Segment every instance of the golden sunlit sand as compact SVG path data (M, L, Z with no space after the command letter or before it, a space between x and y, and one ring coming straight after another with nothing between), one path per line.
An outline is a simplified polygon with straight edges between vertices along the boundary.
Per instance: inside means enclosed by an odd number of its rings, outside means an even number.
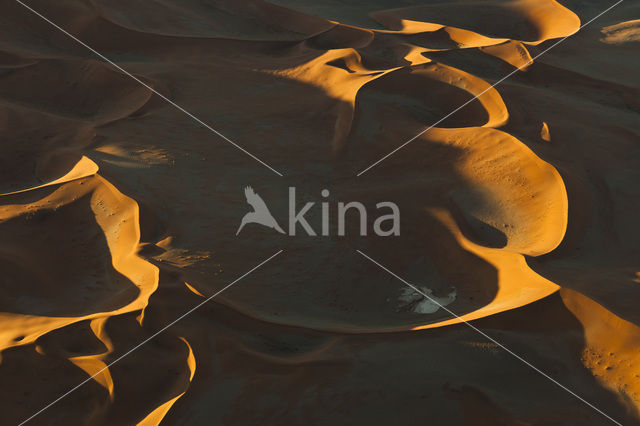
M26 3L142 81L135 81L18 3L8 0L1 4L0 29L0 373L3 424L18 424L36 414L29 424L154 425L163 424L286 425L310 424L587 425L640 423L640 236L638 220L640 189L639 5L627 0L580 31L580 27L614 2L523 0L454 2L293 0L187 1L76 0L58 3L35 0ZM358 235L358 219L349 215L346 236L285 235L250 223L236 236L241 218L249 211L243 191L252 186L286 230L289 187L296 187L298 203L316 202L307 219L319 230L322 202L331 201L331 228L336 228L334 202L360 201L369 209L369 230L378 201L394 201L402 211L400 236ZM465 325L466 320L593 405L597 411ZM155 337L158 331L280 250L281 254ZM357 253L364 252L447 307L439 308ZM281 177L168 103L159 92L280 173ZM569 39L537 58L559 38Z

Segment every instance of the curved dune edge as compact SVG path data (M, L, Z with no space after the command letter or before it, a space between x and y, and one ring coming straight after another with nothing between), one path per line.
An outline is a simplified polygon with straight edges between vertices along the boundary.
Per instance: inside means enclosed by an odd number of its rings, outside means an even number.
M102 317L90 321L90 327L96 337L105 345L106 349L103 353L74 357L69 358L69 361L86 372L90 377L95 375L94 380L108 391L110 400L113 401L114 395L114 382L110 372L105 361L106 356L112 353L114 349L113 343L104 330L104 327L109 317Z
M551 295L560 289L558 285L534 272L526 262L525 256L539 256L554 251L565 238L568 221L568 198L563 179L554 166L541 159L528 147L510 134L494 129L477 127L457 129L435 129L428 135L429 141L454 147L463 153L456 167L461 177L467 181L466 192L477 193L500 202L485 207L472 200L467 202L463 199L460 209L505 233L506 241L502 247L493 247L486 241L474 240L462 231L460 221L465 219L445 209L426 209L428 213L438 219L451 233L462 248L484 260L497 270L497 293L491 302L480 308L456 318L419 325L395 326L370 328L360 325L344 325L304 324L270 319L222 296L216 303L221 303L249 317L270 323L348 334L394 332L442 327L481 318L521 307ZM187 283L187 289L199 295L203 294ZM453 193L460 193L464 191L457 189Z
M497 271L497 293L490 303L461 317L444 320L423 324L410 323L402 328L336 329L308 326L303 323L270 321L259 312L240 309L222 297L214 302L230 306L245 316L267 323L348 334L404 332L456 325L525 306L559 291L566 306L584 326L586 342L582 362L604 386L608 387L640 414L637 343L640 336L638 329L582 294L564 289L534 272L527 264L526 257L551 253L563 240L567 225L567 199L563 181L555 167L545 162L516 138L492 129L507 124L509 113L499 92L491 89L477 100L487 111L489 119L482 127L434 128L428 136L468 150L467 161L456 170L472 185L472 190L485 191L519 213L516 233L501 229L508 237L505 247L492 248L468 234L457 215L448 210L429 209L427 213L437 218L451 233L461 247L492 265ZM580 22L576 15L554 0L519 0L509 2L503 7L534 22L540 34L535 38L503 38L501 33L490 36L462 25L458 27L403 18L402 11L395 18L400 30L370 30L287 11L259 1L254 19L257 25L265 21L277 29L301 30L299 34L287 34L283 39L297 41L295 49L311 48L320 53L308 62L274 74L314 86L339 103L330 147L335 156L348 144L355 121L361 89L370 87L407 69L430 68L451 71L451 76L442 76L441 81L476 95L489 86L488 82L472 74L429 58L427 54L468 49L482 59L482 54L503 60L496 67L527 69L532 58L526 47L575 33ZM140 224L137 202L121 193L98 173L98 165L84 156L67 174L41 185L0 195L9 196L60 185L59 204L71 203L80 192L64 191L65 184L81 179L97 182L98 187L91 195L91 208L107 242L113 268L133 283L139 290L135 300L113 310L103 310L86 315L59 317L0 313L0 362L4 348L33 344L40 336L85 320L106 349L97 354L69 357L68 361L89 375L99 373L93 380L108 392L108 407L125 384L113 383L120 370L113 372L105 368L115 351L113 343L105 330L106 321L113 316L139 311L141 323L151 295L158 287L158 269L138 254L141 226L148 232L146 221ZM128 29L127 36L162 35L152 41L172 43L169 37L234 38L236 16L228 23L210 20L181 5L167 21L153 22L145 28L144 13L134 14L131 22L122 22L118 4L122 4L124 17L138 6L121 0L114 1L90 0L100 17L88 8L91 18L77 22L89 42L94 32ZM191 387L196 371L195 355L189 342L180 336L187 347L186 364L181 349L176 360L186 366L180 379L167 391L158 389L150 394L154 402L136 414L137 425L159 425L171 410L175 410L178 420L184 413L184 403L194 402L189 396L175 404L188 390L197 399L203 387ZM619 44L637 40L637 20L633 24L608 27L610 31L603 31L604 43ZM151 92L121 101L137 105L126 110L117 104L99 121L123 119L151 98ZM410 36L400 41L401 35L427 35L430 42L436 38L429 35L447 35L456 47L446 48L413 46ZM176 19L183 11L203 23L202 32L191 32ZM303 358L265 355L247 345L246 351L275 363L294 364ZM520 194L498 181L517 180L525 174L528 188L538 189ZM136 60L140 78L152 76L153 56L149 55L149 68ZM497 153L512 160L503 162L501 171L488 170ZM280 40L278 31L266 36L258 31L248 35L254 40ZM562 143L561 127L550 117L555 139ZM206 293L185 282L186 290L204 299ZM144 184L145 176L117 175L118 182L136 178ZM188 103L188 91L180 92L181 84L175 83L176 92ZM141 190L134 197L142 204L149 201ZM116 5L110 13L105 13L101 3ZM206 371L209 360L205 354L199 371ZM154 0L150 7L164 7L164 0ZM55 109L39 110L29 103L34 112L55 113ZM386 35L399 37L384 47ZM542 132L549 141L549 129L545 121ZM158 81L171 78L168 68ZM375 57L380 46L390 50ZM155 113L155 104L141 109ZM82 116L59 114L78 121ZM550 208L538 216L544 203ZM216 317L215 321L224 324L225 318ZM162 208L173 211L174 205L166 205ZM142 44L139 51L144 55L146 46ZM376 66L387 60L390 66ZM74 14L81 8L70 6ZM405 333L419 339L417 333ZM107 398L99 392L101 402ZM168 193L174 188L162 188Z
M196 373L196 359L189 343L184 337L179 337L184 343L189 351L187 358L187 366L189 370L189 380L184 390L178 395L163 403L146 416L146 417L136 424L136 426L152 426L159 425L162 420L167 414L175 402L185 394L189 388L189 383L191 383Z
M142 320L144 311L150 297L157 288L159 276L159 269L136 254L140 238L139 211L137 203L117 190L113 185L99 175L95 175L96 186L91 197L91 205L97 223L103 231L111 256L112 265L115 270L127 278L137 287L139 292L135 300L117 309L106 312L99 312L77 317L52 317L6 313L0 313L0 320L3 325L0 335L0 352L7 348L30 344L40 337L52 331L80 321L98 319L138 311L143 312L138 320ZM95 361L75 360L86 368L96 368L88 366Z
M491 37L480 34L470 30L439 24L408 20L409 19L400 19L397 25L403 29L397 30L373 30L377 33L384 34L394 34L413 35L443 31L449 36L451 40L459 45L459 48L473 48L491 46L501 44L512 40L508 38L495 37ZM431 51L450 50L448 49L428 49Z
M640 374L640 352L637 345L640 340L640 327L619 317L595 301L580 293L564 288L559 291L563 301L567 308L571 311L584 327L585 345L582 355L582 362L592 373L600 383L618 395L621 402L637 415L640 415L640 382L638 378Z
M526 47L520 42L510 40L506 42L494 45L481 47L480 50L485 53L501 59L514 67L524 71L532 64L532 58Z
M166 12L162 19L145 13L144 6L132 17L122 13L119 9L136 10L139 6L92 0L96 12L95 17L127 30L167 37L179 37L263 41L276 39L271 28L279 28L279 40L304 40L331 30L334 25L347 26L335 20L298 11L293 7L284 7L265 1L253 3L251 8L241 4L226 6L226 20L216 17L211 8L194 11L192 9L154 1L154 9ZM421 6L413 6L377 11L369 15L388 30L359 27L351 27L378 33L407 34L437 31L444 28L452 33L452 37L464 47L501 43L511 39L490 36L464 28L467 22L446 25L440 22L425 22L422 15L428 20L429 12L446 13L463 16L455 10L468 4L434 4ZM550 39L567 36L576 32L580 25L580 21L576 14L555 0L515 0L506 3L482 2L477 7L489 8L503 20L509 15L516 16L537 30L537 37L520 41L532 45L538 44ZM199 23L197 30L188 27L177 16L186 16Z
M488 45L485 43L496 44L511 40L515 40L531 45L537 45L547 40L569 36L578 31L580 27L580 19L574 12L554 0L516 0L497 5L491 2L484 2L485 7L491 7L494 13L513 14L520 17L536 28L539 37L527 40L514 38L497 38L484 34L480 30L472 31L463 27L459 24L453 25L448 25L441 22L426 22L420 19L424 16L427 20L430 12L441 12L445 10L454 15L457 8L468 6L468 4L441 4L413 6L374 12L370 16L383 25L391 29L390 33L405 34L412 34L435 31L444 28L451 32L452 38L459 37L458 42L467 47L477 47L481 44ZM456 16L473 16L473 14L463 13ZM484 6L481 1L478 7Z
M104 234L114 270L126 277L138 288L139 292L135 300L115 310L74 317L52 317L4 313L0 313L0 320L3 325L0 335L0 352L11 347L32 344L40 337L50 332L89 319L92 332L104 345L106 350L100 353L67 358L71 363L84 371L108 392L109 400L113 403L115 384L108 365L107 357L114 352L114 346L104 329L106 322L110 317L132 312L141 311L139 322L143 320L144 310L152 293L157 289L159 269L137 255L140 239L139 209L137 203L117 190L111 183L97 174L97 164L84 156L73 169L62 177L35 188L14 192L17 194L57 184L63 185L75 180L89 177L95 181L93 185L87 185L90 195L90 204L97 223ZM175 402L186 392L187 385L180 394L156 408L139 425L158 425ZM67 191L61 190L35 203L42 206L55 199L58 206L74 202L76 198ZM188 351L186 362L189 372L189 384L194 377L196 364L192 348L185 339L181 338L186 344ZM4 211L9 216L23 214L18 206L14 205ZM40 353L40 348L36 346L36 351Z
M339 108L338 114L334 128L334 136L331 142L332 150L334 154L343 148L353 124L355 109L356 97L359 90L369 82L400 68L393 68L386 70L370 70L363 65L361 55L353 48L330 50L305 64L288 69L271 72L274 74L297 81L301 81L318 87L325 91L329 96L342 102ZM330 65L342 61L344 68Z
M189 378L185 388L180 394L165 402L159 406L150 413L141 421L137 423L137 426L152 426L159 425L162 420L170 410L174 403L186 393L195 375L196 369L196 360L192 348L186 339L182 337L179 338L184 342L188 349L188 353L186 361L189 372Z
M352 48L330 50L302 65L283 70L267 72L297 81L301 81L320 88L332 98L341 101L338 110L331 147L334 155L345 148L354 123L357 108L358 94L365 86L369 87L387 79L396 79L394 73L406 70L434 81L444 83L468 93L470 98L475 97L487 114L486 122L479 124L483 127L499 127L507 123L509 116L508 110L499 92L484 80L464 71L439 63L434 63L429 59L421 55L421 50L413 49L404 55L411 62L411 66L403 66L386 69L369 69L363 65L360 53ZM516 61L509 47L492 51L496 55L509 56L509 60ZM404 88L407 93L414 96L415 89L408 86ZM426 127L431 123L425 123Z
M526 305L558 291L559 286L537 274L527 265L524 255L537 256L551 252L560 245L565 236L568 222L568 196L562 178L555 168L538 157L527 147L511 135L493 129L459 130L448 130L436 129L431 137L447 140L449 144L461 147L469 152L464 161L458 168L478 188L485 188L494 193L512 223L508 229L514 229L513 233L507 233L506 246L499 248L492 248L472 241L465 236L449 211L441 209L429 209L430 213L435 217L454 235L460 246L483 259L495 267L498 273L498 293L488 305L457 318L414 327L414 330L434 328L477 319ZM497 227L503 215L491 213L483 220ZM465 210L473 215L475 209L469 204Z
M488 199L493 200L487 208L478 207L472 202L460 202L460 208L470 214L478 214L483 221L497 228L503 228L507 238L507 242L503 249L509 251L530 256L539 256L550 252L559 246L565 236L568 223L569 202L565 184L557 169L537 156L533 151L516 138L502 131L488 128L470 128L466 129L433 129L430 136L435 140L444 141L447 145L462 149L465 153L463 160L456 167L460 174L467 179L474 190L485 194Z
M94 175L98 172L99 168L95 162L83 155L81 158L71 170L63 176L59 178L38 186L1 194L0 197L5 196L18 194L22 193L68 182L90 176Z
M432 210L432 214L454 233L456 239L462 247L482 258L495 267L498 272L498 290L496 296L488 305L469 313L453 319L413 327L412 330L422 330L458 324L464 321L470 321L509 310L518 308L541 299L558 291L561 287L542 277L529 268L523 255L502 250L484 247L467 240L461 233L450 214L443 210L436 211Z

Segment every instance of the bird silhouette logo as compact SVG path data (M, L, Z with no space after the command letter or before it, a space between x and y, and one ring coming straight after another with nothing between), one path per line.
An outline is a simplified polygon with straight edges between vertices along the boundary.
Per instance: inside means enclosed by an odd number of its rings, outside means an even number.
M274 229L280 233L284 234L285 233L275 220L262 198L249 186L247 186L244 191L247 202L253 209L253 211L248 213L243 217L240 225L236 233L237 236L245 225L251 223L255 223Z

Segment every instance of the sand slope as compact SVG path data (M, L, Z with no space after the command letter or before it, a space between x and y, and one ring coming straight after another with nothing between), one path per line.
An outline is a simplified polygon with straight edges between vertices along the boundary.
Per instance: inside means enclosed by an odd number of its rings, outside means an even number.
M319 424L581 424L604 424L605 418L461 324L441 309L426 309L422 299L354 252L359 248L445 303L447 307L486 332L625 425L640 423L640 391L638 387L640 235L637 220L640 186L638 45L638 6L627 1L576 35L577 28L611 3L528 0L453 2L293 0L189 1L154 0L145 2L72 0L63 4L34 0L30 5L281 172L280 178L13 1L2 1L0 53L0 386L6 424L18 423L101 369L96 378L33 420L36 424ZM335 202L358 200L368 206L370 230L378 202L390 200L402 211L401 237L359 237L356 216L348 216L346 237L286 236L253 225L235 235L241 217L248 211L242 191L247 184L255 188L285 229L289 186L297 187L298 203L316 202L308 221L319 231L321 189L330 189L332 232L337 228ZM281 248L284 254L113 366L103 367ZM356 174L479 93L477 99L362 176ZM531 65L528 61L558 38L576 34ZM489 87L517 67L523 70L495 88Z

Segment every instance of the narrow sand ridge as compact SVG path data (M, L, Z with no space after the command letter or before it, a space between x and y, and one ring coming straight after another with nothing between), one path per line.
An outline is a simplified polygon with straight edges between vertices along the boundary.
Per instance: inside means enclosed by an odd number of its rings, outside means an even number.
M605 418L459 323L468 320L624 424L640 422L638 278L638 239L640 85L637 78L638 6L626 2L577 34L578 27L611 4L537 0L452 2L295 0L185 1L72 0L62 4L33 0L30 5L284 174L280 179L15 2L2 4L0 54L0 375L5 422L17 424L93 374L97 377L37 418L43 424L371 424L413 424L421 417L438 424L602 424ZM370 230L380 201L396 202L403 213L399 238L359 237L357 216L347 217L347 237L286 236L252 225L235 235L241 217L249 210L241 188L253 186L286 230L289 186L296 186L298 208L309 200L316 203L306 218L315 230L321 229L320 202L331 202L331 228L336 231L336 202L360 201L367 207ZM106 370L106 365L281 248L280 257ZM359 256L358 248L444 303L461 318L454 318ZM483 95L359 178L354 175L483 91ZM529 60L559 38L574 35L531 65ZM523 70L495 88L489 87L517 67Z
M3 292L3 311L2 348L32 343L44 334L61 327L80 321L142 310L140 321L149 298L157 286L158 269L136 255L139 239L138 209L136 203L119 192L109 183L99 176L80 178L69 173L73 180L63 180L31 190L41 192L51 184L58 187L34 202L20 202L20 197L34 196L26 191L2 196L1 223L3 234L2 260L8 274ZM59 288L59 283L69 281L73 286ZM111 257L111 266L102 262ZM68 266L71 259L75 263L74 269ZM84 156L80 163L91 162ZM97 229L90 231L91 221Z

